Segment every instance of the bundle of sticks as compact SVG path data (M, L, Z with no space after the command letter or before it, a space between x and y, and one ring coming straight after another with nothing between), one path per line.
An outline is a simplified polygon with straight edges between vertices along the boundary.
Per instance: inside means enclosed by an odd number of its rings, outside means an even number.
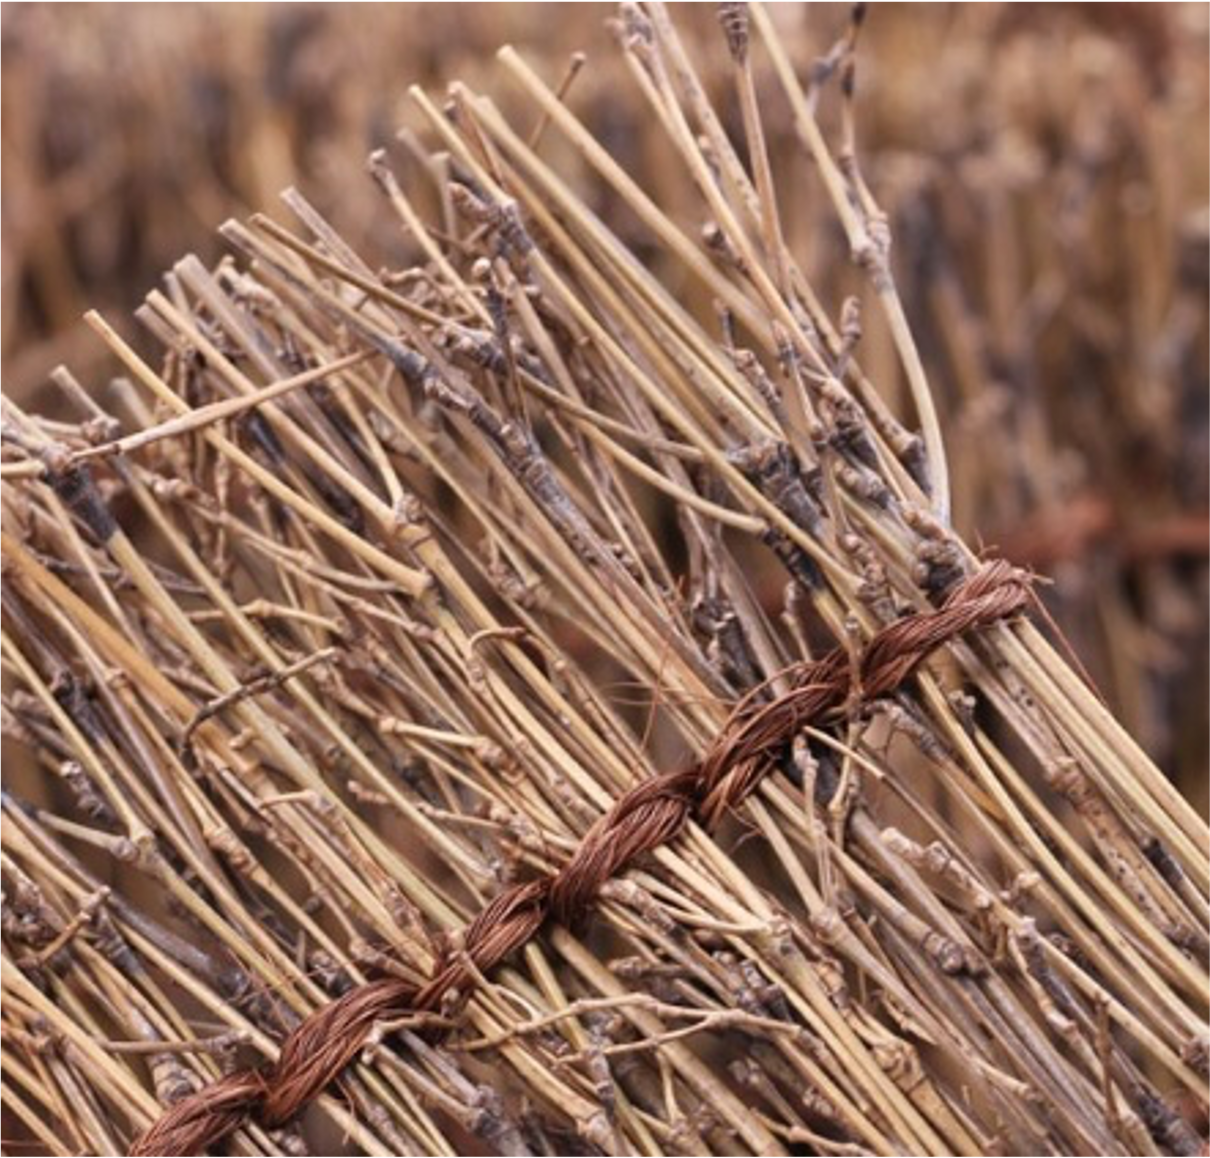
M429 146L373 155L368 166L402 238L396 256L358 254L298 191L286 193L292 226L261 216L223 227L238 259L179 261L137 316L164 351L155 365L96 314L87 320L123 369L104 394L57 370L66 419L4 405L4 732L34 773L4 795L4 1089L6 1114L48 1152L196 1153L225 1139L237 1153L689 1153L1199 1153L1205 1142L1207 826L1117 722L1050 630L1033 575L973 551L953 532L943 429L893 276L889 228L858 167L852 101L860 10L803 84L763 8L721 4L719 36L734 86L725 115L714 107L664 5L623 5L616 30L626 68L700 209L697 223L663 211L515 51L499 54L538 118L510 124L489 97L454 84L445 105L414 89ZM864 289L838 304L817 297L784 237L756 79L759 59L829 200ZM860 362L867 312L893 344L911 412L895 414ZM591 180L625 237L596 214L566 172ZM839 102L834 144L816 120L823 99Z

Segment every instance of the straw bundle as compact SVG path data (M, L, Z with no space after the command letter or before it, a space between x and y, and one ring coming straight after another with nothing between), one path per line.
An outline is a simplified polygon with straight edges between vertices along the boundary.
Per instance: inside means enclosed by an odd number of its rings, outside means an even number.
M430 149L412 149L406 181L377 153L369 170L405 240L405 261L358 254L299 192L287 193L293 228L259 216L222 230L242 260L181 260L138 315L165 350L156 369L95 314L88 321L124 367L112 414L65 369L54 374L75 421L43 419L5 403L5 729L63 789L42 802L5 797L4 1107L48 1151L188 1153L228 1137L237 1153L310 1152L341 1144L376 1153L1195 1153L1206 1074L1207 827L1048 640L1031 576L973 552L954 532L943 430L893 275L888 224L859 168L852 114L857 15L803 86L763 9L720 5L730 101L721 120L663 5L623 6L616 29L626 70L705 229L649 196L516 52L500 59L538 113L520 125L463 84L441 105L414 89ZM756 60L816 173L866 291L835 305L818 296L784 238ZM917 436L862 369L861 338L874 310L902 369ZM591 172L601 213L561 175ZM824 97L838 101L835 141L818 127Z
M878 6L863 27L860 108L863 169L894 229L895 276L945 426L957 530L1057 579L1046 601L1121 722L1204 813L1206 800L1206 650L1182 643L1208 634L1206 326L1210 71L1207 12L1195 6L991 5ZM574 5L553 22L533 5L396 5L350 22L338 8L250 4L140 9L15 5L0 14L6 182L0 304L6 392L31 410L59 405L47 374L62 361L91 385L113 370L81 315L92 305L119 323L188 244L210 265L224 253L212 224L272 204L284 185L296 183L357 252L407 265L396 222L363 174L363 156L383 145L408 164L395 138L402 81L437 86L453 75L489 88L508 119L528 125L532 109L520 87L498 81L493 49L523 43L527 63L554 82L576 48L588 51L568 96L579 118L672 218L696 229L700 200L677 166L666 165L666 133L629 92L624 64L602 33L608 5ZM778 173L782 234L821 301L866 296L765 58L753 60L768 152ZM739 131L729 59L709 4L681 9L677 25L715 107ZM844 7L815 4L770 9L802 74L846 20ZM553 133L543 135L542 153L640 257L659 256ZM876 310L866 309L861 364L893 410L903 412L899 363ZM838 102L825 96L817 111L830 140Z

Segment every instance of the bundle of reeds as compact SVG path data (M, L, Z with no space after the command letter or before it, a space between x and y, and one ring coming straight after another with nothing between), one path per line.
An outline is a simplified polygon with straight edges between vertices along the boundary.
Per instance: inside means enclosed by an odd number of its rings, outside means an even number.
M957 529L1059 579L1046 600L1118 719L1205 812L1207 653L1182 641L1207 635L1206 267L1210 77L1207 10L1191 5L880 5L863 27L862 166L893 226L898 287L945 423ZM4 122L0 156L6 169L0 307L6 392L35 410L58 404L46 376L62 361L89 382L111 371L82 316L89 305L121 320L188 243L210 265L224 252L212 224L266 205L293 182L359 253L393 253L398 230L359 163L372 148L391 145L403 80L434 86L450 76L489 86L509 119L529 116L524 92L491 76L497 44L520 43L532 68L558 78L572 50L589 50L570 99L588 129L675 220L698 217L696 194L664 160L665 133L636 100L624 100L625 65L601 43L608 5L575 5L554 21L527 4L390 5L352 22L334 7L249 4L168 9L15 5L0 12ZM822 301L863 293L765 60L754 61L767 147L781 186L782 233ZM733 80L709 4L682 9L677 25L712 100L738 129ZM843 6L814 4L772 8L792 60L804 71L845 20ZM647 254L646 241L549 135L543 152L624 242ZM877 311L868 311L861 363L893 409L899 409L900 368ZM830 133L838 102L823 100L818 113Z
M859 168L851 101L859 13L802 85L763 8L719 6L731 93L717 112L663 5L623 6L616 31L636 96L665 139L670 199L649 196L516 52L499 58L535 110L523 124L463 84L442 104L413 89L426 136L408 135L406 180L378 153L370 173L403 237L401 256L360 255L300 193L287 193L292 228L260 216L222 230L242 260L180 261L138 315L165 350L156 370L96 314L88 320L125 369L105 405L64 368L53 379L77 413L64 421L4 405L4 731L53 785L38 800L4 796L4 1086L6 1114L48 1152L194 1153L231 1135L236 1152L511 1153L1197 1153L1205 1143L1207 827L1050 642L1032 576L974 552L954 533L942 428L892 271L888 224ZM761 62L867 286L841 303L819 296L785 240L755 75ZM899 417L861 366L866 312L876 311L908 387ZM815 117L823 100L837 102L835 141ZM565 173L594 181L596 213Z

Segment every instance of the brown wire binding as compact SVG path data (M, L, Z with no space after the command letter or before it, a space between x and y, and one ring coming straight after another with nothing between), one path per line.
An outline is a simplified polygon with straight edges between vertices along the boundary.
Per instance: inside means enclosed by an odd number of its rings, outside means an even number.
M318 1095L357 1057L376 1023L438 1009L444 994L473 989L475 973L484 974L532 938L548 919L570 926L587 917L603 884L642 855L674 838L692 816L709 829L754 790L783 748L804 724L832 722L857 702L885 696L902 684L929 653L971 629L990 625L1023 611L1033 597L1029 576L997 559L955 585L937 609L909 615L881 629L870 641L856 666L843 648L790 669L791 689L768 703L758 698L759 688L738 703L708 754L692 768L655 777L631 790L591 827L568 862L559 871L511 888L494 898L464 932L462 953L440 964L430 982L418 988L399 978L376 980L355 988L307 1017L285 1040L276 1064L230 1074L171 1106L132 1146L130 1155L186 1155L199 1153L253 1117L268 1129L281 1127Z

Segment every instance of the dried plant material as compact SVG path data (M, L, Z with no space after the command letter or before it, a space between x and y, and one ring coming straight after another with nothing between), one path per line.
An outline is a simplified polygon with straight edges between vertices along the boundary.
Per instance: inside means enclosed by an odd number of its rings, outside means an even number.
M804 89L764 9L725 5L715 34L740 111L734 140L663 5L623 5L616 32L635 93L685 178L673 210L635 182L578 119L567 82L554 89L510 49L499 60L533 107L520 123L463 83L442 103L413 89L429 158L400 176L391 153L374 155L367 181L405 232L390 255L358 251L296 190L286 195L294 226L259 217L223 227L240 260L180 260L138 314L164 351L156 369L95 313L88 322L124 369L110 409L63 370L56 375L75 422L4 404L5 733L63 787L47 801L4 796L4 1087L24 1127L54 1152L194 1153L226 1138L239 1153L297 1153L339 1143L374 1153L1197 1153L1204 1144L1207 827L1048 639L1031 575L971 550L954 530L940 420L892 273L887 222L859 170L852 107L857 15ZM828 312L786 238L765 124L776 96L811 162L869 292ZM881 400L861 344L877 315L908 387L902 415ZM576 155L606 196L642 223L623 239L552 163ZM837 144L817 120L833 95L842 103Z

